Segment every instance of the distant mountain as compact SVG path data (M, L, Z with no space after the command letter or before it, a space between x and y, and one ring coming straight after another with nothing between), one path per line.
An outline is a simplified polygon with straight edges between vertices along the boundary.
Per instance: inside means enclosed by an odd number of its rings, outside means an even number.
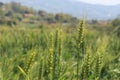
M82 16L86 16L89 19L112 19L118 16L119 14L120 16L120 5L111 6L99 5L95 5L81 2L77 2L73 0L2 0L2 2L7 2L14 1L22 3L24 5L29 6L37 10L41 10L41 9L46 11L49 12L56 13L61 12L73 15L74 16L81 18Z

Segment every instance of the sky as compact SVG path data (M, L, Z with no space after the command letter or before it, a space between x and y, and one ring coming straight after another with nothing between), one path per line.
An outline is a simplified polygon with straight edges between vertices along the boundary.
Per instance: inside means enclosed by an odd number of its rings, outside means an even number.
M96 4L109 5L116 5L120 4L120 0L69 0L72 1L77 1L84 2L92 4ZM21 0L0 0L0 1L4 2L15 1L23 1ZM25 1L29 1L31 0L27 0ZM38 1L40 0L36 0L34 1ZM63 1L64 1L65 0L63 0Z
M75 1L80 1L93 4L97 4L108 5L116 5L120 4L120 0L72 0Z

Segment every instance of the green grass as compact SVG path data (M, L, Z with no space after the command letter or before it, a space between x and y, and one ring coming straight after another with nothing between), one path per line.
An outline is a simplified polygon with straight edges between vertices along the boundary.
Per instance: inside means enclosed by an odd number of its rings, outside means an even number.
M119 74L120 76L120 42L119 38L113 35L107 35L107 34L92 30L90 30L84 26L84 35L81 36L82 32L76 30L78 29L74 29L70 28L69 31L67 29L63 28L53 28L55 29L47 28L23 28L25 27L17 28L1 27L0 32L0 80L118 80L120 79ZM78 25L80 31L82 26Z

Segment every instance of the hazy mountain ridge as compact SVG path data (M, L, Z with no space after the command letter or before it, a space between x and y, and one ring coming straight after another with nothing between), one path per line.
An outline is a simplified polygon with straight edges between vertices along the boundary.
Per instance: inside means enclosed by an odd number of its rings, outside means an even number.
M41 1L36 0L32 1L26 0L7 0L7 2L12 1L14 1L22 3L24 5L26 5L32 7L37 10L38 10L42 9L43 10L54 13L60 12L69 13L67 14L72 14L74 16L80 17L84 15L85 16L89 19L93 18L94 19L111 19L117 17L120 13L120 5L111 6L99 5L95 5L86 3L73 1L69 0L58 0L60 1L56 0L39 0ZM4 2L6 2L5 0Z

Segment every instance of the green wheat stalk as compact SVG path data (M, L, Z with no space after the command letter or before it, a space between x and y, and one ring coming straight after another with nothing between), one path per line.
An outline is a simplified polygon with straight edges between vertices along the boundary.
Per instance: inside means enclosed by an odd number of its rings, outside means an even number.
M83 38L84 32L84 20L81 20L78 30L78 36L77 47L78 51L77 56L77 80L79 80L79 58L81 49L81 45L83 42L84 36Z
M62 51L61 40L62 42L60 35L60 31L58 30L56 30L55 35L54 43L54 47L53 50L54 48L53 53L53 72L52 77L53 75L52 80L58 80L60 76L60 58Z
M30 70L30 69L32 66L32 64L34 61L36 53L34 52L33 52L28 61L25 69L26 74L28 74Z

